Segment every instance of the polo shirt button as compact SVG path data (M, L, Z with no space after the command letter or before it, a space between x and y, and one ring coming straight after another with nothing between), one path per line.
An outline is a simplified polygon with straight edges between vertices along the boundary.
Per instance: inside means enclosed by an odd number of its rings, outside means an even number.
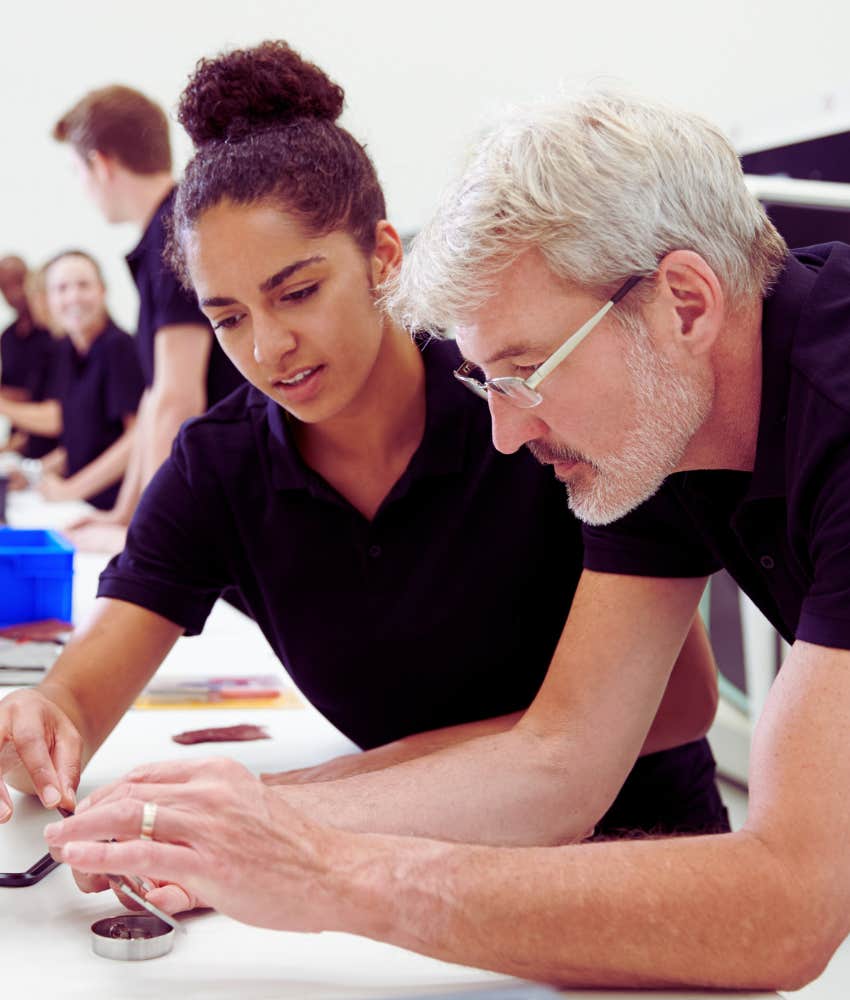
M760 564L764 570L771 570L775 567L775 562L773 558L769 555L762 555L760 558Z
M381 545L374 544L369 547L368 552L369 556L373 558L377 558L381 556L382 552Z

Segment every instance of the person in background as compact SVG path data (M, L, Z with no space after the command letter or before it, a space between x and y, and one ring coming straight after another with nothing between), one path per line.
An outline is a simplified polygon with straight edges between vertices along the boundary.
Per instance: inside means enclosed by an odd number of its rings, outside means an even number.
M524 718L535 738L523 746L516 727L479 746L466 763L481 785L504 788L503 770L539 753L579 780L575 831L593 821L595 790L615 788L646 731L709 574L723 565L791 645L754 732L750 756L748 820L729 834L546 847L490 847L347 833L314 823L233 763L152 765L96 795L76 817L48 830L48 841L76 868L169 878L243 920L269 927L356 932L447 959L572 986L796 990L818 977L850 930L850 369L850 246L836 243L790 251L746 186L736 152L718 129L697 116L630 95L593 93L515 113L480 142L466 168L414 245L393 304L413 327L454 325L465 362L458 374L489 402L494 444L507 456L526 446L565 483L571 507L585 523L584 571L550 673ZM145 802L155 804L154 841L138 840Z
M37 402L10 401L0 398L0 411L27 432L54 435L59 439L59 447L41 459L40 493L48 500L86 499L98 509L109 509L114 504L132 447L135 416L143 389L143 380L132 338L113 323L106 310L106 291L97 261L83 251L71 249L50 260L44 267L46 302L50 314L66 336L55 345L51 384L45 392L50 398Z
M190 278L225 350L250 383L183 429L135 513L124 550L102 574L94 617L79 627L43 684L0 701L0 772L15 787L37 791L45 805L72 802L81 769L131 704L181 633L197 634L224 587L237 585L259 626L300 690L324 716L364 750L311 770L267 778L275 794L339 825L503 844L555 843L588 835L699 833L728 828L705 735L717 699L715 666L698 618L680 645L679 661L645 739L623 771L625 786L604 799L593 794L594 755L567 770L554 755L530 760L540 722L524 718L537 690L550 684L547 671L570 608L582 560L579 525L566 508L561 485L527 453L503 457L492 448L487 407L450 375L461 359L454 343L411 337L380 308L380 289L401 263L401 241L389 221L375 169L360 143L337 124L343 91L280 41L201 62L182 96L179 116L198 146L175 199L173 259L181 274ZM523 748L482 781L466 760L507 733ZM591 680L575 703L558 703L554 722L567 733L583 701L609 697ZM163 886L147 898L172 912L192 904L179 886ZM588 820L576 830L576 811Z
M27 284L33 280L24 261L18 256L0 257L0 292L15 314L15 319L0 335L0 398L21 402L38 402L44 399L51 376L54 343L43 317L38 316L37 303L32 301L28 293ZM57 439L34 434L28 434L18 428L13 430L6 448L20 453L25 458L38 459L56 447Z
M242 383L238 373L219 348L193 296L183 290L162 259L166 235L165 224L173 205L174 189L168 120L162 108L143 94L127 86L115 85L89 92L61 117L52 132L57 140L70 145L83 187L103 216L111 223L134 223L142 237L126 259L139 293L139 312L135 339L146 386L138 417L139 429L128 469L115 506L69 527L68 534L79 547L117 551L122 547L128 525L142 491L169 452L178 428L186 419L198 415Z

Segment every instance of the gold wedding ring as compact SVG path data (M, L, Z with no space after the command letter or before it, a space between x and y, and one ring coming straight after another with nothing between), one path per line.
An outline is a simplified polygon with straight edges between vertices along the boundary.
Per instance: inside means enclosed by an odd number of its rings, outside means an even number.
M151 801L145 801L143 808L140 838L144 840L153 840L154 828L156 817L157 807L155 803Z

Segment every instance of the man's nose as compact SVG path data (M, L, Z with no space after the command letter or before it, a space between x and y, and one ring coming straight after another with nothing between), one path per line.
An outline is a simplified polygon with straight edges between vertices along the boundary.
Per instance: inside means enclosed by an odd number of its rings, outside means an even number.
M499 452L506 454L514 453L529 441L544 437L548 430L547 425L537 416L534 408L519 408L496 391L491 389L488 393L488 403L491 416L493 444Z

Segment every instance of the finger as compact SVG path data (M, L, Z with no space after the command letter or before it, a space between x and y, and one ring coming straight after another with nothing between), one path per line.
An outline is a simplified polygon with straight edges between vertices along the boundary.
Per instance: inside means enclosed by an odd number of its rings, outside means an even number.
M109 840L128 841L140 838L145 800L122 796L114 801L103 803L61 821L49 824L44 829L44 835L50 848L63 847L73 841ZM192 811L184 812L178 808L171 808L158 801L153 836L158 841L186 842L185 837L193 831Z
M62 738L57 741L53 755L57 773L61 782L60 787L62 798L59 804L65 808L74 811L76 802L76 790L79 784L81 771L82 740L75 728L71 732L62 732Z
M159 808L170 807L186 810L201 808L209 804L209 790L211 786L207 781L188 788L186 784L161 784L133 783L125 780L93 793L77 806L75 817L87 816L92 812L117 803L126 802L135 804L127 815L128 821L132 822L133 817L141 817L145 802L154 802ZM141 828L141 819L137 819L136 828L127 831L126 836L139 837Z
M169 915L181 913L198 907L200 903L186 889L175 883L169 883L152 890L145 895L145 899Z
M95 893L104 891L110 888L110 882L104 875L84 873L78 870L72 869L72 874L75 882L80 890L85 893Z
M122 875L144 875L181 885L189 884L197 872L198 862L195 852L187 847L150 841L135 840L126 842L105 843L76 841L65 845L63 852L68 862L81 871L95 873L107 871Z
M11 797L2 776L4 772L3 763L5 737L3 731L0 729L0 823L5 823L10 819L13 813L13 806Z
M37 794L45 807L51 808L59 804L62 798L60 790L61 783L56 771L41 727L36 727L31 721L17 726L12 736L17 754L29 775Z
M128 909L133 910L142 910L143 908L140 904L133 899L122 892L122 883L115 879L109 878L108 884L121 904Z
M136 768L129 772L122 778L101 787L82 800L77 806L77 814L84 812L93 806L115 797L116 791L124 786L127 790L121 793L128 796L130 787L150 786L147 797L160 800L161 786L168 784L182 784L190 781L213 769L220 770L221 758L210 758L201 760L187 761L169 761L143 765Z

